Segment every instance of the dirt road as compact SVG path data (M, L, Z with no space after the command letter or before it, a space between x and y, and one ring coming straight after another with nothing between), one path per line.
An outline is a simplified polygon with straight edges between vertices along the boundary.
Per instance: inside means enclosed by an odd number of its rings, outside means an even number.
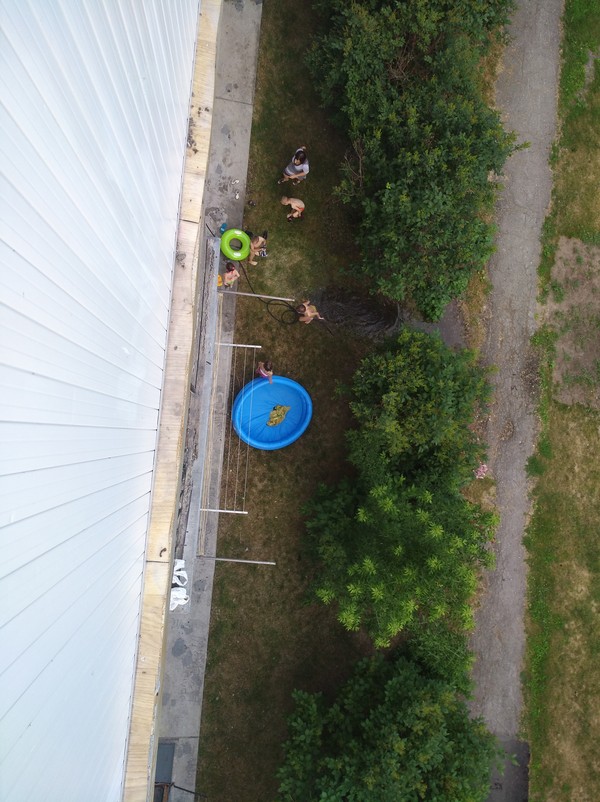
M471 710L484 718L489 728L500 738L508 753L516 754L521 766L515 767L508 761L504 778L495 779L489 802L520 802L527 799L527 745L518 739L522 702L520 675L523 667L526 566L522 539L530 507L525 463L533 450L536 434L536 362L528 342L535 330L536 296L541 227L550 202L551 176L548 160L550 148L555 135L562 0L519 0L510 28L511 41L505 51L496 87L496 102L507 128L516 132L518 143L529 142L530 147L514 154L506 165L504 186L497 209L497 250L490 264L492 288L487 310L487 338L483 351L484 362L497 368L492 377L494 398L487 426L490 468L497 484L497 502L502 520L494 547L497 562L496 569L487 575L471 645L476 655L474 674L476 688Z

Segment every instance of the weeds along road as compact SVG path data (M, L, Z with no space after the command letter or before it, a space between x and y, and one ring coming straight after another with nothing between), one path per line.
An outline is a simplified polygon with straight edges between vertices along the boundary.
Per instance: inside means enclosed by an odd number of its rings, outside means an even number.
M483 717L491 731L498 736L509 753L515 754L526 767L527 746L518 741L522 701L521 680L524 652L524 619L526 588L526 562L522 540L530 506L525 462L533 451L536 434L536 389L537 365L529 343L534 330L541 228L550 203L552 180L548 159L556 128L556 103L559 73L560 22L563 0L519 0L509 29L510 41L504 52L496 87L496 103L507 129L515 131L518 143L530 143L528 147L514 154L507 162L502 190L497 208L497 249L490 263L491 292L487 310L487 337L482 354L485 363L496 368L491 377L494 393L487 428L489 463L497 485L497 500L501 521L495 545L496 569L486 576L472 644L476 657L473 675L476 687L471 711ZM490 800L510 800L514 802L527 798L526 768L517 768L508 763L504 779L496 781Z

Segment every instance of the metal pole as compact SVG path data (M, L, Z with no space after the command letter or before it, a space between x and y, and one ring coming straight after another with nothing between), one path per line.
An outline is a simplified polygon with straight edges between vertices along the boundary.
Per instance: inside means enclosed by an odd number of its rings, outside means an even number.
M217 345L227 347L235 347L248 348L259 349L263 347L261 345L239 344L235 343L219 342Z
M271 565L275 566L277 564L275 562L269 561L249 560L229 558L220 558L207 555L198 555L201 557L207 559L211 559L215 561L219 561L239 563L255 564L266 565Z
M243 296L260 298L283 301L292 302L296 300L292 298L285 298L254 293L250 293L237 291L233 290L220 290L219 288L218 292L225 294L232 295L238 295Z
M247 515L248 513L247 511L243 511L226 509L201 508L200 508L199 512L206 512L225 513L238 514Z

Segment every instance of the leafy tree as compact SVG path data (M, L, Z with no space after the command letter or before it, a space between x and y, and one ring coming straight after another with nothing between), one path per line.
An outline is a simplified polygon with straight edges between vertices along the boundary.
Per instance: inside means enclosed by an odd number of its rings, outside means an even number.
M489 388L484 373L476 366L474 354L468 350L454 351L445 346L439 336L405 328L394 341L363 360L353 378L350 406L359 426L348 434L351 462L358 467L363 475L370 470L369 480L382 480L381 471L402 475L410 483L427 476L429 483L456 489L472 479L472 471L483 455L483 450L470 426L476 412L489 399Z
M322 565L316 588L317 597L325 604L337 602L339 620L349 632L365 627L378 647L385 647L401 632L443 621L445 626L459 633L472 628L472 611L469 603L477 586L477 569L490 563L485 546L494 532L496 517L467 502L460 494L437 493L414 486L406 486L401 477L391 477L387 482L366 489L360 481L353 486L348 481L331 490L322 489L312 505L315 515L306 523Z
M473 471L481 452L469 425L475 407L486 393L486 382L467 351L456 353L445 347L438 337L405 329L394 345L366 358L355 375L350 406L359 426L349 434L350 459L356 468L356 477L331 488L322 487L308 506L307 530L321 565L314 591L324 604L337 603L339 621L351 632L365 627L378 647L386 647L397 634L430 628L431 637L420 639L422 653L431 652L434 640L445 640L444 651L456 648L458 656L447 671L457 679L465 669L468 659L463 636L472 626L471 598L476 588L478 568L491 562L487 546L497 523L495 516L468 502L458 491Z
M376 288L389 297L400 301L410 294L424 314L431 319L439 319L446 304L465 289L473 271L482 267L493 251L493 227L481 217L482 210L491 208L496 189L489 176L500 171L512 147L512 138L503 131L498 114L483 103L475 82L475 59L457 43L434 58L436 73L418 81L410 90L393 96L387 104L387 119L378 121L380 132L365 124L351 136L355 150L360 157L365 178L361 184L355 180L356 159L352 159L344 170L339 192L345 202L362 204L362 218L359 228L364 257L358 269L372 279Z
M354 149L342 169L342 180L337 191L343 201L359 209L359 240L364 257L356 269L370 278L374 288L396 301L411 296L426 317L438 319L449 300L464 290L472 272L483 265L493 250L493 230L480 213L493 202L496 186L488 177L499 171L512 148L513 138L503 131L498 114L487 107L482 98L477 73L481 45L488 31L505 20L511 2L476 0L453 2L413 0L356 0L350 3L333 3L328 13L329 25L312 50L309 60L323 103L332 110L333 117L348 135Z
M379 656L360 662L334 703L328 708L321 697L298 691L294 692L295 710L288 722L290 737L284 747L286 758L280 772L279 802L413 802L483 802L488 795L490 766L498 752L494 739L486 730L481 720L471 720L466 707L450 684L425 676L416 665L402 658L389 662Z
M471 671L475 655L469 650L468 635L465 631L451 628L444 620L440 619L425 626L419 625L411 627L408 632L410 636L404 644L411 657L417 660L437 676L450 683L461 693L469 695L472 689Z
M328 28L337 23L341 25L340 19L350 18L361 12L374 16L380 13L386 13L399 18L410 36L415 47L429 45L444 33L461 32L477 41L484 42L488 34L507 23L510 12L514 6L514 0L349 0L313 0L313 7L325 18Z

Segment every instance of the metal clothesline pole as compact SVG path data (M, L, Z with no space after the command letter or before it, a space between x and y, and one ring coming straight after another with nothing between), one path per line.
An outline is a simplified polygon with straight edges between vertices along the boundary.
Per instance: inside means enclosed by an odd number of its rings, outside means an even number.
M241 514L246 515L249 513L246 511L226 509L204 508L200 508L200 512L209 512L222 513Z
M200 555L202 558L209 559L216 561L230 562L237 563L243 563L265 565L271 565L275 566L276 562L270 561L251 560L228 558L220 558L207 555Z
M221 346L230 347L237 348L235 347L244 348L259 349L263 347L261 345L239 344L235 343L219 342L218 345Z
M259 298L291 302L293 302L297 299L291 298L287 298L265 295L254 293L243 292L234 290L223 290L219 289L218 292L229 295L236 295Z

